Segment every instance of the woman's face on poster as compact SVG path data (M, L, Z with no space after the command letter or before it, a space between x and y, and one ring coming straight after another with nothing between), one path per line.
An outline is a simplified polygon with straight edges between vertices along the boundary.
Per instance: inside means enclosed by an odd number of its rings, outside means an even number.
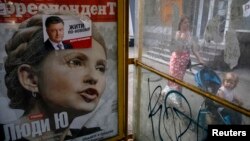
M105 52L103 47L99 43L92 39L92 48L74 49L68 49L60 51L56 51L50 54L46 59L44 63L41 71L41 75L38 76L39 86L39 92L42 98L49 106L51 108L58 110L69 110L74 111L80 114L89 113L95 109L104 91L106 84L106 68L107 62Z

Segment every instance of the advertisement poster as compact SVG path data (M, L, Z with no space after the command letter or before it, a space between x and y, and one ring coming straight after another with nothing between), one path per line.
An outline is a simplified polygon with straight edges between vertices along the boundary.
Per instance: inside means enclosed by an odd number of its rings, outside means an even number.
M27 0L23 1L15 0L10 1L6 0L0 0L0 34L1 38L0 53L0 140L82 140L87 141L108 139L117 136L118 132L118 105L117 42L117 0L104 0L78 1L62 0L58 1L52 0Z

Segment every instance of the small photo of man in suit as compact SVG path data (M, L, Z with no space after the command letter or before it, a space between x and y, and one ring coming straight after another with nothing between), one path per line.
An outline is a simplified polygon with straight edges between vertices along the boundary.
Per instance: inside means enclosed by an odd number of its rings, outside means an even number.
M73 47L69 44L67 44L63 43L64 33L64 23L63 19L57 16L51 16L47 18L45 22L46 31L47 33L49 38L45 41L45 47L50 50L56 50L69 49Z

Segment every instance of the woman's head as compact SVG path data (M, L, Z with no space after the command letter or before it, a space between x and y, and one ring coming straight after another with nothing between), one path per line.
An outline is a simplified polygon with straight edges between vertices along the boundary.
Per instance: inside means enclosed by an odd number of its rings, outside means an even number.
M183 31L189 31L189 25L190 27L189 23L189 20L187 16L182 16L178 25L178 30Z
M49 104L49 107L55 111L60 111L64 110L69 112L68 113L75 111L79 114L87 113L93 111L97 105L104 90L106 85L106 74L105 76L107 62L106 61L106 56L102 46L97 42L93 39L93 45L91 48L81 49L73 49L60 51L58 54L52 53L45 59L40 72L38 76L39 83L38 84L40 96L45 101Z
M234 89L237 85L239 81L238 75L236 73L232 72L228 72L224 74L223 79L223 86L228 89L230 90Z
M37 93L36 99L44 101L51 110L78 110L86 113L92 111L96 106L105 88L105 84L106 58L107 58L106 47L103 39L96 29L94 25L92 31L92 48L76 49L68 49L60 51L45 50L43 37L42 24L37 17L35 22L33 17L29 21L21 25L19 30L17 31L6 45L6 51L8 55L5 64L6 74L5 81L8 91L8 96L11 100L10 106L13 108L18 108L23 109L27 112L31 106L28 104L35 100L32 97L32 93Z

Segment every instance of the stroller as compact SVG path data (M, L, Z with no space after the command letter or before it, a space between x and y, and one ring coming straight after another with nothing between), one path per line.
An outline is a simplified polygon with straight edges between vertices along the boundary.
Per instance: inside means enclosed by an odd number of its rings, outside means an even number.
M225 124L227 125L232 124L240 124L241 122L241 115L230 109L222 106L216 103L209 99L205 98L200 107L200 108L197 122L200 118L201 123L206 127L209 124ZM204 90L213 94L216 94L222 83L220 78L216 73L216 72L206 66L202 66L194 75L195 82L199 88L203 89ZM197 65L201 65L202 64L195 64Z
M234 111L221 105L216 103L213 101L209 99L204 97L204 99L200 107L199 106L199 111L197 117L197 125L201 128L197 128L197 141L198 139L199 138L204 139L204 136L206 139L207 133L207 126L210 124L222 124L226 125L235 124L239 124L241 121L242 116ZM194 75L194 79L197 86L203 90L215 95L220 87L222 83L220 77L210 68L201 64L196 64L192 65L190 69L191 71ZM191 68L195 67L194 66L200 66L196 73L193 73L194 72Z
M216 94L222 83L220 77L211 69L207 67L202 65L202 66L194 75L194 79L197 86L203 90L209 92L213 94ZM220 107L217 105L211 100L207 98L204 98L204 100L201 105L199 111L197 119L198 123L200 123L203 127L207 127L207 124L212 124L216 122L222 122L220 121L222 120L218 121L218 120L221 116L220 117L217 113L217 109ZM202 64L195 64L197 65L193 65L193 66L200 65Z

